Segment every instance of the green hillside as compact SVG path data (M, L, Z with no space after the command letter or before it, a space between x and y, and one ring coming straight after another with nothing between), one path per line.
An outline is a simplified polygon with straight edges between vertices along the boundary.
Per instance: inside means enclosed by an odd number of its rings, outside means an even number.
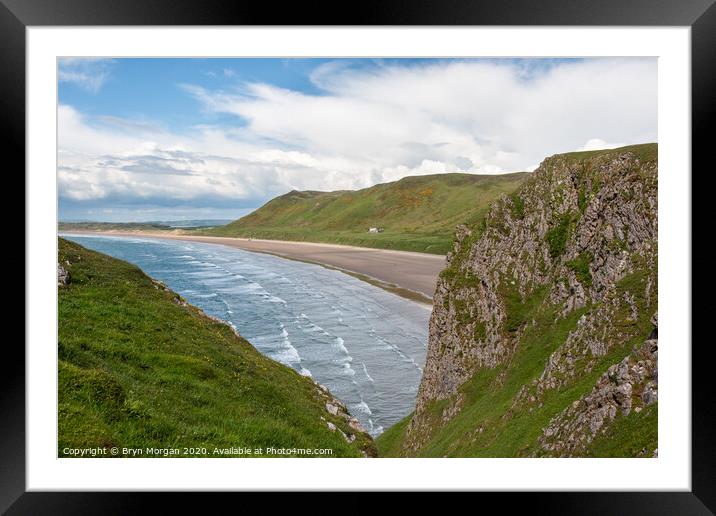
M426 362L414 412L379 436L377 443L381 456L460 457L652 457L658 454L658 422L658 238L658 149L655 143L610 150L558 155L547 158L517 191L496 201L481 223L461 226L436 287Z
M329 414L326 405L339 403L310 379L262 355L224 323L212 319L136 267L59 238L58 279L69 273L69 281L58 281L59 336L58 353L58 456L72 455L67 448L138 448L179 449L179 456L195 456L183 448L207 448L200 456L214 456L214 449L238 448L333 449L330 456L357 457L376 454L372 440L342 408ZM241 455L228 450L227 455Z
M408 177L395 182L382 184L356 191L317 192L313 191L293 191L272 200L252 213L230 224L203 232L211 235L335 243L368 247L415 251L443 254L450 250L455 226L461 223L474 223L484 216L490 203L501 195L514 191L529 174L479 175L457 173ZM384 228L383 232L375 234L367 233L370 227Z
M100 232L105 231L171 231L173 228L167 225L156 223L134 223L130 222L126 223L100 222L65 222L59 221L58 228L59 231L96 231Z

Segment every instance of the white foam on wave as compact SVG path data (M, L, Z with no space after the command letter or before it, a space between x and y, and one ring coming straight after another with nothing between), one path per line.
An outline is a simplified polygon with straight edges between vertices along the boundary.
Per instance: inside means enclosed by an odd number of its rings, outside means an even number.
M404 362L410 363L422 374L423 370L421 366L417 363L413 357L409 356L404 353L396 346L387 341L383 338L378 335L372 328L368 333L373 337L385 345L382 349L390 350L397 354Z
M273 303L277 303L285 305L288 303L283 299L279 297L266 293L267 298L269 302Z
M260 284L254 282L250 282L250 283L239 285L237 286L237 290L247 292L255 292L261 290L262 290L262 288Z
M279 322L281 330L280 335L282 348L274 353L275 359L285 364L297 368L302 375L305 370L309 376L311 372L301 366L301 358L299 353L290 340L288 332L283 324Z
M234 288L240 292L243 291L255 295L261 296L271 303L274 303L286 305L287 303L285 300L268 292L263 285L257 282L249 280L249 282L244 284L238 285ZM238 279L246 279L245 277L234 273L229 273Z
M325 336L330 337L335 337L323 328L312 322L306 314L302 313L296 318L298 324L303 331L311 333L320 333Z
M343 372L346 376L355 376L356 372L351 366L353 359L345 345L344 339L339 336L335 336L326 331L325 329L313 323L305 313L301 313L296 317L296 321L302 331L309 333L319 333L327 337L333 338L334 347L344 356L336 359L334 363L341 365Z
M362 365L364 373L370 382L374 383L374 379L370 376L367 370L366 365L365 363L362 363Z
M355 376L355 371L350 365L350 361L353 358L349 356L347 361L342 362L342 365L344 373L348 376Z
M330 315L335 316L337 319L339 323L343 323L343 313L341 309L334 305L330 305L332 311Z
M353 361L353 357L348 353L348 350L345 346L345 341L340 337L335 337L334 342L337 349L345 355L336 362L343 367L343 372L348 376L355 376L356 372L351 366L351 362Z
M337 347L347 355L348 355L348 351L346 347L345 346L345 342L343 338L339 337L335 337L335 340Z
M213 292L212 293L202 294L193 294L193 297L198 298L212 298L217 297L217 293Z
M234 313L233 312L231 309L231 307L227 301L222 297L221 300L224 305L226 309L226 313L230 315Z
M360 402L356 404L352 404L351 407L369 416L373 414L370 408L367 404L363 399L362 396Z

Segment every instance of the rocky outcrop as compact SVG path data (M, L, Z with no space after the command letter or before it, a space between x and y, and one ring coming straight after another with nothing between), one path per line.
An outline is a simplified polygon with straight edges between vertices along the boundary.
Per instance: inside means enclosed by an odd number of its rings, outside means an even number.
M577 456L619 416L627 416L633 411L638 413L645 407L657 402L658 396L658 341L656 333L656 313L653 319L655 327L653 335L620 362L611 366L599 379L590 393L576 401L568 408L552 420L544 430L539 443L545 451L557 456Z
M507 415L540 406L546 393L569 386L579 378L604 366L604 357L640 337L657 307L657 175L656 144L604 151L558 155L546 159L516 193L496 201L481 223L457 228L454 245L447 258L447 266L438 280L430 322L427 358L414 415L407 428L404 449L418 451L436 429L452 420L463 408L464 398L461 388L478 371L508 364L538 321L549 328L549 321L576 320L567 335L554 335L553 350L540 374L526 383L517 391ZM439 417L428 408L441 401Z
M317 393L325 403L325 408L329 416L333 416L333 421L328 421L325 417L321 417L325 422L328 429L333 432L339 432L347 443L352 443L361 435L365 441L372 442L369 434L356 418L349 413L345 405L340 401L331 395L327 387L315 382ZM360 450L365 457L375 456L375 451L373 447L366 446ZM334 423L338 421L348 426L342 429Z
M69 284L70 282L70 277L69 273L62 265L58 263L58 286L65 286Z

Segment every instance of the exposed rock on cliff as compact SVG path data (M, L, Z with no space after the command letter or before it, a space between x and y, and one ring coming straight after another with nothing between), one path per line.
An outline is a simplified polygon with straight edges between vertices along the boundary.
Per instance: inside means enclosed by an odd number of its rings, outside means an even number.
M517 192L495 202L484 220L472 226L460 226L435 292L426 364L413 417L404 427L399 454L457 454L500 455L512 446L519 456L538 452L562 455L584 451L576 446L556 444L558 439L539 439L545 426L568 440L580 425L575 419L598 417L581 409L567 410L574 402L598 403L585 395L612 364L623 362L634 346L644 342L653 328L650 320L657 307L657 147L653 144L604 151L564 154L547 158ZM612 409L606 409L602 425L610 424ZM598 396L612 395L597 385ZM635 385L631 376L619 385Z
M62 265L58 263L58 286L63 286L69 284L70 280L70 277L68 272Z
M540 442L543 449L555 455L564 456L578 455L584 452L590 443L607 428L619 416L627 416L633 411L639 413L646 407L657 402L658 394L658 341L654 332L653 338L648 339L620 362L611 366L599 379L590 393L576 401L558 416L554 418L544 430ZM656 313L653 320L656 328Z

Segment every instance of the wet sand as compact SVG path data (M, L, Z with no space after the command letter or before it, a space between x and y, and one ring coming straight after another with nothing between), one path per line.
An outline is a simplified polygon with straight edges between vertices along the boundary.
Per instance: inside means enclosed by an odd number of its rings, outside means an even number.
M161 232L125 232L119 231L97 232L68 231L68 233L104 234L122 236L139 236L220 244L256 252L268 253L287 258L314 263L345 271L359 278L418 301L428 302L432 299L438 276L445 264L445 256L423 253L366 248L332 244L221 237L203 236Z

